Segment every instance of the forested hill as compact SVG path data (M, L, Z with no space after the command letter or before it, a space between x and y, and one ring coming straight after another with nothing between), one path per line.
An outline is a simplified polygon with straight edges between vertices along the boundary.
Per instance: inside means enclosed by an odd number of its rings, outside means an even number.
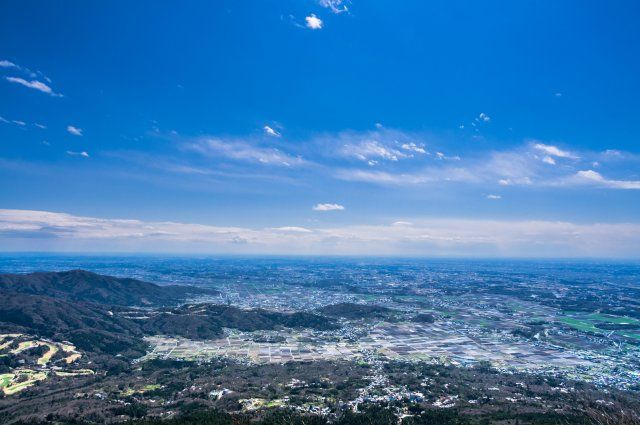
M119 278L101 275L83 270L72 270L61 272L39 272L27 274L6 274L0 275L0 292L36 295L43 295L53 298L71 301L91 302L101 304L128 306L151 306L174 305L192 297L208 294L216 294L218 291L188 286L180 286L174 285L164 286L129 278Z

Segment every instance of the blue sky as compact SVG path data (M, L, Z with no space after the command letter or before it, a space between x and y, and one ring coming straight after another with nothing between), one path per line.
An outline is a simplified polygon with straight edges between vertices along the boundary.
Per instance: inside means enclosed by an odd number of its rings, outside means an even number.
M455 2L327 0L235 1L207 2L56 2L4 1L0 7L0 234L3 250L49 251L124 251L491 256L575 256L638 257L640 244L640 153L638 148L640 107L639 4L635 2Z

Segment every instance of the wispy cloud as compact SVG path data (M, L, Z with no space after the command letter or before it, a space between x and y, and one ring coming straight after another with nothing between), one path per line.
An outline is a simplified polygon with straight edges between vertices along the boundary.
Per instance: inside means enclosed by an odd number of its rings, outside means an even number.
M553 145L536 142L500 151L477 151L468 154L464 159L458 156L448 156L438 150L431 156L413 158L413 162L402 167L400 159L413 157L405 155L398 155L398 151L387 145L367 143L348 145L342 151L363 160L378 159L386 159L387 163L380 161L378 169L374 170L342 166L334 170L334 176L340 179L386 185L410 186L437 183L459 183L489 186L497 184L502 186L559 187L569 188L573 186L588 185L614 189L635 189L638 183L636 180L617 180L607 179L594 171L582 171L585 164L602 166L624 161L632 163L631 170L639 164L640 158L628 153L616 153L582 152L578 154L569 150L561 149ZM564 162L562 167L549 167L549 165L557 165L558 159L571 160ZM433 161L446 159L450 161Z
M334 203L319 203L311 208L315 211L340 211L345 209L346 208L342 205Z
M541 143L534 143L533 148L544 153L545 155L561 158L577 159L577 156L568 151L563 150L555 146Z
M289 183L310 184L318 179L336 179L384 186L455 185L475 185L480 193L493 193L495 186L565 188L589 185L612 189L634 187L637 167L640 163L640 155L614 150L595 152L573 149L539 141L524 140L521 144L498 150L487 150L478 145L466 146L434 135L401 131L380 126L372 130L311 134L307 138L286 140L275 137L263 137L253 134L242 136L209 136L193 138L178 136L177 142L182 148L170 162L186 170L206 170L199 174L230 173L234 175L257 176L255 164L262 164L260 178L267 174ZM578 172L596 167L601 174L614 173L619 176L629 174L631 178L612 180L580 177ZM299 169L289 171L289 167L303 167L304 173ZM196 152L198 156L185 154Z
M0 67L5 68L20 68L16 64L10 61L6 60L0 60Z
M457 219L416 219L388 224L311 228L293 226L271 227L259 229L166 221L149 221L87 217L55 212L20 210L0 210L0 238L2 249L14 251L17 247L59 251L85 250L89 252L101 251L242 253L402 255L485 256L594 257L638 256L640 249L640 224L628 223L596 223L580 224L558 221L512 221Z
M402 149L416 153L421 154L425 154L429 153L425 150L424 144L418 145L413 142L409 142L411 143L403 143L401 146Z
M78 156L86 158L90 157L89 156L89 154L85 151L75 152L77 151L66 151L67 154L71 156Z
M304 233L312 233L312 230L303 227L291 226L282 226L284 227L280 227L272 228L272 230L283 232Z
M306 27L313 30L317 30L323 28L323 21L314 14L310 14L312 15L305 17Z
M20 127L22 127L26 126L27 123L25 121L14 119L7 119L1 116L0 117L0 123L11 124L16 125Z
M487 199L492 200L500 200L502 198L501 195L489 194L488 196L487 194Z
M320 6L330 9L334 13L338 14L343 13L348 11L348 8L343 0L317 0Z
M237 139L228 139L205 137L196 140L185 145L187 149L207 156L238 161L259 163L267 165L288 166L297 166L306 164L306 161L300 157L293 156L283 152L276 148L264 147L260 147L246 141Z
M50 95L56 97L62 97L62 94L54 92L50 86L45 83L38 80L26 80L22 78L9 76L10 77L4 77L7 81L21 85Z
M321 155L351 162L355 160L363 162L370 166L387 165L406 159L431 156L424 142L410 134L387 128L377 124L375 130L369 131L345 131L333 134L319 134L305 144L312 145L319 150Z
M451 167L427 167L417 171L404 173L381 171L377 171L354 169L343 169L336 171L335 177L343 180L354 181L386 185L406 186L410 186L440 182L479 183L483 181L483 177L472 172L474 171L463 168Z
M78 136L83 136L83 130L80 128L76 127L72 125L68 125L67 128L67 132L73 135Z
M604 177L599 173L593 170L580 170L571 178L567 179L568 183L583 184L592 184L600 187L616 189L640 189L640 180L620 180L608 179Z
M402 158L408 157L409 155L399 150L384 144L376 140L366 140L354 143L345 144L342 148L342 153L346 156L353 157L363 161L369 161L372 159L381 159L393 161L397 161Z

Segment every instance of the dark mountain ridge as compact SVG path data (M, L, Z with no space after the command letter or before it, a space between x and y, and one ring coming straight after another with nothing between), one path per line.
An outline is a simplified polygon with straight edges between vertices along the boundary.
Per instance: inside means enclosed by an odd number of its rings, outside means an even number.
M212 304L192 304L160 312L144 321L143 328L146 333L173 335L177 335L193 339L207 339L218 338L223 335L223 328L231 328L249 332L263 330L273 330L284 327L293 328L312 328L318 330L330 330L338 327L333 319L315 314L305 312L285 313L270 311L262 309L242 309L237 307Z
M348 319L384 319L393 316L397 311L390 308L377 305L359 304L344 302L331 305L318 309L318 312L331 317L338 317Z
M119 278L101 275L83 270L73 270L61 272L38 272L26 274L0 274L0 291L4 292L47 296L53 298L71 301L90 302L100 304L131 306L152 306L175 305L185 300L202 295L210 295L219 293L214 290L178 285L161 286L151 283L129 278Z
M84 351L102 354L120 354L131 359L143 355L148 345L143 340L144 335L164 334L197 339L220 338L223 334L223 328L232 328L244 331L273 330L284 327L329 330L337 327L334 319L307 312L283 313L259 309L243 309L235 307L211 304L190 304L176 305L190 297L218 292L183 286L161 286L133 279L111 277L80 270L64 272L43 272L20 275L14 274L0 275L0 332L18 332L71 342ZM140 319L121 313L135 311L140 306L145 307Z
M9 293L0 290L0 332L17 332L36 335L59 341L70 341L80 349L96 353L119 354L138 356L144 354L147 346L142 339L143 334L138 325L130 320L116 316L104 307L96 304L79 302L71 302L40 295Z

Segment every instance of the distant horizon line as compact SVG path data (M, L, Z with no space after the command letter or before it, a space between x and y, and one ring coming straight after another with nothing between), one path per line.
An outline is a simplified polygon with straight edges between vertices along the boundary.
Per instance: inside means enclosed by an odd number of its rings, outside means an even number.
M540 256L463 256L445 255L441 256L433 255L392 255L340 254L275 254L261 253L257 254L247 253L201 253L197 252L189 253L155 252L126 252L110 251L106 252L26 251L0 251L0 258L5 257L91 257L110 257L114 258L123 257L172 258L224 259L226 258L245 259L312 259L317 258L338 259L404 260L447 260L470 261L528 261L551 262L612 262L621 263L625 262L640 263L640 257L562 257Z

